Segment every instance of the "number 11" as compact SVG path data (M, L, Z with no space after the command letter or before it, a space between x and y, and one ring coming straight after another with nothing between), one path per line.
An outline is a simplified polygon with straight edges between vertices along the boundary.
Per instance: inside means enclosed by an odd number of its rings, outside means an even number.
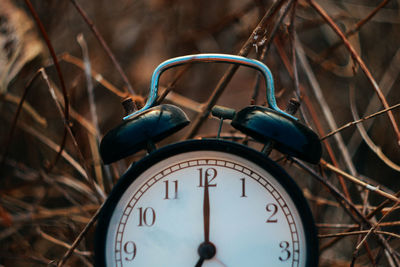
M164 199L170 199L169 192L169 180L165 180L167 181L164 181L165 185L165 195ZM178 182L179 181L175 180L173 181L172 181L174 185L174 197L171 199L177 199L178 197Z
M245 191L245 178L241 178L240 180L242 181L242 193L241 197L247 197Z

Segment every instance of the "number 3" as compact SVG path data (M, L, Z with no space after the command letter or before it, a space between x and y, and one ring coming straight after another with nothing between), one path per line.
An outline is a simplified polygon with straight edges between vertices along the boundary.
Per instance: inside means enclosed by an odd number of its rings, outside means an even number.
M290 258L291 254L291 252L289 250L289 242L285 241L281 241L279 245L282 249L281 253L285 253L285 255L284 256L280 256L279 259L281 261L286 261Z

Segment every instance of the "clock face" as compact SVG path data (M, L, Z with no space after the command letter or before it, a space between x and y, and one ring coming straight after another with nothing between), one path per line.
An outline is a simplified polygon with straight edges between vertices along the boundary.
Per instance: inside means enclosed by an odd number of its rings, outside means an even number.
M299 190L290 177L272 162L256 151L237 144L216 140L198 140L175 144L155 152L134 166L122 178L111 194L101 214L97 234L96 260L102 265L111 266L233 266L310 266L317 265L317 242L315 236L315 230L309 209ZM206 241L214 250L209 257L200 256L199 246Z

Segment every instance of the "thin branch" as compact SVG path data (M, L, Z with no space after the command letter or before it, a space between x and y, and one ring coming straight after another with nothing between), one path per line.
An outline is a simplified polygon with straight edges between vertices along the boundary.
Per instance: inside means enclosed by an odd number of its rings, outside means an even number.
M3 145L4 149L5 147L0 164L1 169L4 164L5 160L9 152L9 149L14 133L20 113L24 102L30 89L31 88L33 83L40 75L40 71L37 71L30 81L29 81L25 87L24 92L21 98L15 114L12 122L10 130L8 135L8 139L7 137Z
M183 36L178 36L177 40L178 39L180 43L194 43L198 41L211 35L216 35L228 27L235 23L241 18L252 10L256 5L254 1L250 1L240 9L234 12L223 17L217 22L211 25L199 30L193 31L184 31Z
M116 95L121 98L125 98L129 95L125 92L122 92L115 86L105 79L103 77L100 73L96 72L92 67L91 72L91 74L92 78L96 80L99 83L105 88ZM78 58L75 57L67 53L64 53L59 56L61 61L62 60L72 64L78 67L84 71L85 69L84 62Z
M38 123L39 123L41 127L46 128L48 124L46 118L42 117L28 102L24 102L22 106L22 109L29 114L32 118L34 120ZM4 99L6 101L17 105L21 102L21 98L12 94L8 92L7 93L1 94L0 95L0 99Z
M372 140L368 135L366 130L365 129L362 124L356 124L357 128L362 138L371 150L388 166L393 169L399 172L400 172L400 166L390 160L382 151L380 147L376 146ZM357 112L354 98L354 87L350 86L350 104L352 115L355 120L359 119L359 116Z
M360 226L356 224L343 224L325 223L316 223L316 226L319 228L331 228L335 229L338 228L356 228ZM385 227L400 226L400 221L393 221L391 222L382 222L378 225L381 227Z
M115 67L124 81L127 87L128 92L133 95L136 95L127 77L122 68L109 47L105 41L95 25L94 24L89 18L87 14L76 1L77 0L70 0L70 1L74 6L87 24L90 28L95 36L98 40L105 51L113 63Z
M386 214L380 218L380 220L368 230L367 234L364 237L358 244L356 247L355 252L354 250L353 255L356 255L360 249L362 245L366 243L366 241L372 233L377 232L375 233L379 234L378 231L375 230L380 226L380 223L397 207L400 203L400 201L397 201L395 205L392 207L391 211ZM389 255L388 256L396 263L394 263L391 265L396 264L396 266L399 266L400 265L400 261L395 252L392 248L387 246L386 248Z
M328 163L322 159L321 158L320 164L324 167L339 174L344 177L350 181L363 187L382 196L391 200L395 202L399 202L400 198L397 197L391 194L387 193L376 187L364 182L356 177L351 175Z
M83 60L84 60L84 66L86 81L89 105L92 122L96 130L94 135L88 135L89 141L89 145L93 159L94 165L95 176L99 185L104 192L110 188L111 182L111 178L106 176L106 178L104 181L103 177L101 165L101 159L98 148L100 143L100 134L99 123L97 114L97 110L94 95L94 88L91 75L91 65L89 57L89 51L85 40L83 34L79 34L77 37L77 41L81 47Z
M297 5L297 1L293 4L289 27L288 32L289 30L289 36L291 47L292 67L293 79L293 83L297 100L301 103L301 99L302 99L299 82L299 78L297 65L296 46L296 41L295 18Z
M52 236L44 232L39 228L37 230L42 237L52 243L63 247L69 249L71 248L71 245ZM74 252L75 253L82 256L90 256L93 254L89 251L81 251L77 249L75 249Z
M189 69L191 65L192 64L188 64L181 70L180 70L172 82L168 84L168 85L160 95L156 101L156 104L160 104L169 94L175 86L177 83Z
M374 17L389 1L390 0L384 0L364 18L358 22L345 33L345 37L349 37L353 35L358 32L363 25L364 25ZM328 49L327 49L321 53L318 57L317 62L318 63L320 64L325 58L331 54L333 54L332 52L338 48L343 44L343 43L342 39L334 44Z
M295 158L292 158L293 162L306 171L328 188L332 195L337 199L338 203L342 206L344 210L354 221L358 223L365 222L369 224L371 224L369 222L363 214L358 210L356 206L345 197L332 183L325 178L320 175L311 168L299 160ZM354 216L356 215L357 217Z
M311 88L315 95L322 110L322 113L330 128L333 129L337 128L337 125L331 110L327 104L319 84L303 51L301 43L297 41L296 46L296 53L310 83ZM350 170L352 174L356 174L357 172L350 155L348 150L345 145L343 139L341 135L337 135L335 138L336 143L343 157L346 167ZM320 134L323 134L323 129L315 110L313 105L305 94L304 100L313 117L313 120ZM335 156L333 150L328 142L324 142L324 144L332 161L335 166L339 166ZM351 197L343 178L339 176L339 181L346 197L351 201Z
M384 212L382 211L388 208L383 208L390 203L390 201L389 199L385 199L385 201L384 201L377 207L371 212L367 215L367 218L371 218L377 214L377 213L381 211ZM398 198L400 197L400 191L399 191L394 194L392 194Z
M365 121L387 112L387 111L395 109L399 107L400 107L400 103L397 104L392 106L388 108L375 113L364 117L360 119L350 122L332 131L324 136L320 138L321 141L339 132L340 132L349 127Z
M100 199L104 199L105 195L104 191L100 188L91 175L89 169L88 165L85 160L74 135L69 124L65 124L65 129L67 129L67 132L70 136L75 149L77 152L78 157L82 165L86 171L89 183L97 194ZM42 68L41 70L42 76L46 83L49 91L60 114L62 115L62 108L60 104L59 103L54 90L44 69ZM63 123L66 123L65 119Z
M64 100L64 117L67 122L65 123L68 124L69 122L69 102L68 93L65 85L64 78L62 74L61 70L55 51L53 47L46 31L36 11L30 1L31 0L24 0L34 18L35 21L45 41L54 63L56 70L61 86L63 94ZM57 153L56 157L50 164L47 169L48 173L54 167L61 156L63 150L66 143L67 131L65 127L62 140L60 145L60 149Z
M204 105L200 103L173 91L170 91L170 92L166 94L165 98L173 103L199 113L202 111L202 106ZM164 94L165 90L161 92Z
M340 207L340 205L336 202L323 197L316 196L312 195L310 191L307 189L303 189L303 193L306 198L310 201L315 202L316 205L325 205L333 207ZM375 211L378 207L368 205L368 206L365 207L366 211ZM392 209L392 207L388 208L389 207L385 208L380 209L380 210L382 214L386 214L388 211ZM364 209L364 205L359 205L355 204L355 207L360 210ZM370 219L367 214L367 219ZM396 208L400 210L400 207ZM395 196L399 197L397 195L397 194Z
M12 223L17 224L26 222L27 223L38 220L45 220L50 219L56 217L69 217L77 215L83 211L93 211L98 209L99 205L95 204L89 204L84 206L79 207L77 206L73 206L65 208L51 209L44 209L36 210L32 212L22 213L12 216L11 219ZM4 225L4 218L0 218L0 223Z
M278 30L281 26L283 21L286 17L288 13L291 9L293 4L297 2L297 0L289 0L287 4L280 13L280 15L276 22L275 22L274 26L271 31L270 35L268 36L268 40L265 44L266 50L265 48L264 56L265 58L265 54L269 52L270 47L273 42L274 38L278 31ZM257 45L257 44L258 43L254 44Z
M343 196L341 192L337 190L337 188L332 185L329 181L321 176L313 170L296 158L292 158L293 162L294 162L299 166L305 170L318 180L328 187L332 194L338 201L342 205L344 209L355 221L359 223L363 222L370 227L373 225L366 216L365 216L351 203ZM386 239L382 236L378 234L378 239L382 246L392 255L389 257L393 257L393 249L388 243ZM359 221L353 216L353 212L359 219L360 217L361 221ZM337 238L329 244L330 245L334 243L339 240ZM352 212L349 211L345 205L346 203ZM324 249L328 247L324 246Z
M96 221L101 210L104 204L104 202L97 210L96 212L92 217L89 222L80 233L76 238L71 246L64 255L58 264L57 267L60 267L64 265L70 257L76 248L87 233Z
M388 62L383 75L378 85L382 88L382 90L386 97L393 89L400 72L400 49L397 49L396 53L392 57L392 59ZM370 114L378 110L379 105L380 107L380 102L377 95L375 93L369 100L368 106L363 110L363 116ZM362 139L358 133L354 132L349 141L348 146L352 156L355 155L357 151ZM373 121L366 121L363 125L367 131L371 128Z
M222 94L228 84L239 67L238 65L231 65L220 80L217 85L214 89L212 93L204 107L203 112L197 115L195 119L191 128L184 138L185 139L193 138L196 134L202 124L209 115L212 108ZM243 56L247 56L259 37L265 33L265 30L272 17L278 12L286 0L281 0L273 3L272 7L268 10L264 16L257 25L248 39L239 51L238 55Z
M316 130L320 136L324 135L324 130L320 121L318 117L317 111L315 109L313 104L307 94L304 87L300 83L299 86L300 92L302 102L304 103L310 115L313 123L315 126ZM277 43L276 47L280 57L282 60L287 71L293 80L294 78L294 71L293 67L290 63L288 57L285 52L282 48L281 41L278 37L273 41ZM338 163L333 152L332 147L328 141L323 141L323 144L330 158L336 167ZM343 178L339 177L340 182L346 196L349 198L349 193L344 182ZM307 121L307 116L302 112L306 121ZM304 105L300 105L300 111L304 106Z
M322 114L326 120L331 130L338 128L332 111L327 103L319 83L305 55L300 42L297 42L297 46L296 49L299 60L303 68L310 83L311 88L316 98L318 103L322 110ZM352 159L341 135L339 134L334 136L337 145L340 152L343 157L345 165L349 169L351 174L356 175L357 171L352 161Z
M340 233L330 234L324 234L318 235L318 238L327 238L340 237L347 236L360 235L369 233L369 230L362 230L360 231L344 232ZM385 231L381 231L375 230L377 231L372 231L372 233L387 235L392 237L399 238L400 238L400 235L390 232Z
M367 67L364 62L355 50L346 37L343 33L321 6L313 0L308 0L309 3L337 34L342 40L355 61L357 62L373 87L385 109L389 108L387 101L380 88ZM391 123L393 129L397 137L398 144L400 147L400 131L398 127L397 123L391 110L387 112L387 113Z

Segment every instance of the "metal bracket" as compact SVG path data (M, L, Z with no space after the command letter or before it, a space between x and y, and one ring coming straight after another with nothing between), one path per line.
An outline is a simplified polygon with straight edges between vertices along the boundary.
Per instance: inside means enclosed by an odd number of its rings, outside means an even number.
M154 71L151 80L150 89L150 93L146 103L141 109L133 112L122 119L127 120L138 114L150 108L155 104L158 94L158 90L159 80L162 73L170 68L189 63L198 62L213 62L237 64L253 68L259 70L264 75L266 83L266 91L267 101L270 108L276 111L297 121L297 118L283 111L277 106L274 91L274 83L272 74L268 67L263 63L257 60L251 59L245 57L226 54L196 54L194 55L189 55L173 58L162 62Z

